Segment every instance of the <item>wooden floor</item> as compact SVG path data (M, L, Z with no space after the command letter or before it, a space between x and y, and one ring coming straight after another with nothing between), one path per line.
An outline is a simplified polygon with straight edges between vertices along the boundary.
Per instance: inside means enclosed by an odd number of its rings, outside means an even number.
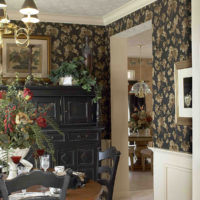
M153 200L153 177L150 171L146 172L139 171L135 171L133 172L129 172L130 196L129 200Z
M129 198L121 199L122 200L153 200L153 177L150 171L146 172L138 171L131 172L130 170L129 174L130 192L130 196Z

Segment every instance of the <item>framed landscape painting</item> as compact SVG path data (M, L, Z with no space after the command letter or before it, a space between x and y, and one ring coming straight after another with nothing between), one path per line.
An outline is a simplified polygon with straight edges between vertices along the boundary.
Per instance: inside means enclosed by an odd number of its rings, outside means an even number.
M175 115L176 123L179 125L192 125L192 65L191 60L186 60L188 61L184 61L175 63L174 73L175 75Z
M2 60L0 71L4 79L5 78L11 78L16 76L16 72L18 73L20 78L26 78L29 72L28 65L29 67L30 53L30 47L22 48L16 45L14 38L8 37L5 38L3 38ZM44 78L42 79L48 78L50 67L50 37L42 36L33 36L30 40L30 45L33 45L32 52L32 73L35 77L40 78Z

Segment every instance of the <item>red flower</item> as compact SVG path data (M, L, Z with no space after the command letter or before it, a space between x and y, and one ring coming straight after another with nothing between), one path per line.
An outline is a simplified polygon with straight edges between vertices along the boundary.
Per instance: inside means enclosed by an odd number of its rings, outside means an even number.
M47 126L46 119L40 116L36 119L38 126L40 126L41 128L45 128Z
M139 119L138 115L137 114L133 114L132 116L135 121L138 121Z
M24 91L23 95L26 100L31 100L33 95L33 93L29 90L31 89L25 88Z
M152 117L151 116L147 116L146 119L146 121L150 123L152 121Z
M0 91L0 99L3 99L6 94L6 92L4 91Z

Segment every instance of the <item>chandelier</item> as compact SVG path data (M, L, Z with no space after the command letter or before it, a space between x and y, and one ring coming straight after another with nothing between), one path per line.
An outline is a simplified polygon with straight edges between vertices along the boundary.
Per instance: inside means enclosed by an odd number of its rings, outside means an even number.
M136 94L134 95L139 98L144 98L146 94L151 94L151 90L150 90L148 85L143 81L141 79L141 52L142 46L141 44L137 46L141 47L140 48L140 54L139 67L139 71L140 75L139 82L135 83L132 87L130 93Z
M25 25L25 27L20 27L15 24L10 22L7 12L7 5L5 1L6 0L0 0L0 47L4 46L3 45L3 35L14 34L15 41L18 46L23 47L28 47L30 42L31 25L34 23L38 23L39 21L37 15L39 12L39 11L34 1L35 0L25 0L24 4L23 4L21 9L19 11L23 16L21 20Z

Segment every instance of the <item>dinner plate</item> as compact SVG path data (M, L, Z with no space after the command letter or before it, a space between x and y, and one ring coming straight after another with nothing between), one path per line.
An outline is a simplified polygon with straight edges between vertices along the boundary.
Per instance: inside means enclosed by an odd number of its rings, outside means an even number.
M48 191L44 193L42 192L32 192L18 193L13 194L9 196L9 200L19 200L23 198L38 196L48 196L59 197L59 194L53 194L53 195L49 192L51 191Z

